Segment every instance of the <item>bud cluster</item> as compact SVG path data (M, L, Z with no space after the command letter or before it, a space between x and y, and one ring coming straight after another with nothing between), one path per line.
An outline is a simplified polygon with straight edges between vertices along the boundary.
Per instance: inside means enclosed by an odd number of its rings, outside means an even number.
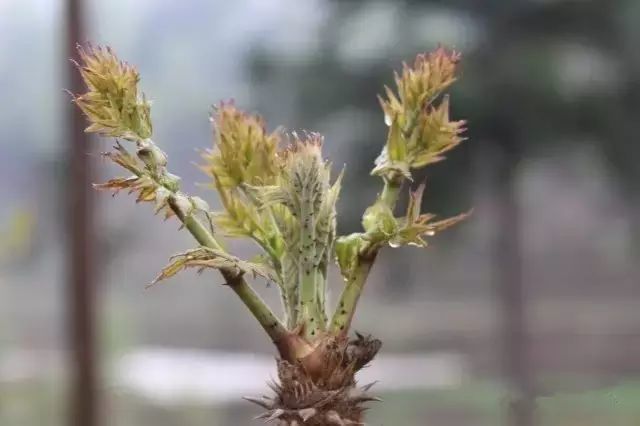
M237 109L232 102L226 103L222 102L214 108L211 118L214 128L215 147L204 152L203 157L206 162L202 167L203 171L216 179L222 188L227 189L235 188L244 184L253 185L268 185L273 183L278 171L277 149L280 142L280 132L276 130L271 133L266 132L265 123L261 117L247 114Z
M332 181L331 166L322 156L323 137L316 133L291 134L287 139L279 130L269 132L261 117L243 112L231 102L222 102L212 110L214 147L203 152L201 169L211 178L212 186L218 193L223 209L212 213L208 204L200 198L180 192L180 179L167 170L167 156L152 140L150 104L138 90L139 76L135 69L117 58L109 48L79 48L82 64L77 66L87 86L87 93L74 96L74 100L91 122L86 131L128 140L136 147L130 152L118 142L104 156L130 172L131 176L112 179L95 187L115 191L126 190L137 194L137 202L154 202L156 213L164 212L165 218L176 216L201 246L174 257L155 280L166 279L187 268L218 268L225 279L276 343L283 357L294 363L320 349L328 337L342 340L348 331L361 291L378 252L384 246L414 245L423 247L427 245L425 238L464 219L466 214L435 222L434 215L420 213L424 185L410 193L407 213L397 218L394 211L403 180L411 178L411 171L442 159L442 154L462 142L463 121L450 121L448 97L438 100L441 93L454 82L459 54L441 49L418 57L412 66L404 65L402 73L396 75L397 94L386 87L386 99L380 99L389 131L386 144L372 173L383 178L384 190L363 215L363 232L337 237L336 209L343 173ZM285 316L282 323L244 280L244 274L263 277L279 286ZM219 235L252 239L265 253L255 261L248 262L229 254L217 240ZM332 317L328 319L326 302L328 267L335 259L346 281ZM316 365L311 357L304 366Z
M77 47L82 64L76 64L89 90L82 95L74 96L74 100L90 121L86 131L129 140L142 140L152 137L152 128L150 114L150 103L138 91L139 74L136 69L126 63L119 60L110 48L89 46L85 48Z
M460 59L460 55L456 51L448 52L442 47L431 53L418 55L412 67L405 63L401 74L394 74L397 88L397 96L389 87L385 87L387 99L379 98L385 117L385 123L390 127L386 144L371 174L382 176L393 180L400 176L411 178L410 170L423 167L429 164L443 159L442 154L456 146L463 140L460 135L464 130L464 121L451 121L449 117L449 102L446 96L438 106L433 105L439 95L455 81L456 66Z
M188 218L193 212L202 211L208 215L208 205L201 198L188 196L179 191L180 178L167 171L167 155L150 139L152 131L150 116L150 103L138 92L139 74L133 67L119 60L110 48L89 46L77 48L83 64L76 64L87 86L87 92L73 97L74 101L85 114L91 124L85 131L97 133L103 136L118 137L134 142L136 147L134 156L117 141L111 152L105 152L103 156L131 172L133 176L111 179L105 183L93 185L98 189L112 190L116 193L123 189L137 193L137 202L154 202L156 206L156 213L163 211L166 218L176 215Z

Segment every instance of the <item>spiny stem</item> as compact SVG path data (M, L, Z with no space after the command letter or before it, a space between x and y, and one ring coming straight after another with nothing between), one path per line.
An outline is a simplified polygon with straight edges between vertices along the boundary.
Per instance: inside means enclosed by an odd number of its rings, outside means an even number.
M287 326L289 329L293 329L298 325L299 303L299 295L297 286L289 286L285 283L282 290L282 294L284 303L284 308L286 316ZM283 263L283 268L288 268L292 267L291 262L287 261L286 263ZM283 269L283 276L289 272Z
M305 181L301 184L303 199L299 220L301 228L300 242L301 246L299 274L300 288L300 306L305 337L309 340L314 340L320 335L319 331L325 329L324 318L320 309L320 302L318 296L318 282L323 279L319 266L315 261L317 246L316 224L317 214L312 197L314 189L308 187L316 184L309 181L309 177L305 177Z
M305 337L309 340L313 340L319 336L318 330L324 329L323 318L318 305L316 283L316 278L318 271L313 268L308 269L302 268L301 295L301 307L304 324L304 329Z
M300 283L300 305L305 337L309 340L313 340L319 336L319 331L325 329L324 318L320 309L318 290L318 282L323 278L318 266L314 262L316 243L313 215L311 211L302 210L307 215L302 223L302 233L301 237L302 251L302 261L299 269Z
M355 311L357 303L371 268L373 265L377 251L370 258L364 259L359 259L357 268L349 279L344 288L330 324L330 333L336 335L345 335L348 333Z
M318 303L319 310L322 317L321 325L323 326L323 329L326 328L328 320L327 316L326 303L326 299L327 275L326 266L321 269L320 273L317 277L318 281L316 284L316 288Z

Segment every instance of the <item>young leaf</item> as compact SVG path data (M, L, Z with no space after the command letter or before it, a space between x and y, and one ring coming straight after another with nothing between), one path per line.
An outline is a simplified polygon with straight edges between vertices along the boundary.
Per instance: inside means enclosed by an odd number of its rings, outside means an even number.
M205 162L200 168L217 181L216 185L227 190L239 187L244 184L253 185L272 185L278 173L279 164L277 150L280 139L279 131L268 133L261 117L247 114L237 109L233 103L221 103L214 108L211 120L214 124L214 131L215 145L213 149L205 151L203 155Z
M225 270L229 270L236 274L248 274L255 278L259 276L271 281L275 281L275 273L267 265L244 261L225 252L204 247L200 247L171 257L171 261L149 285L153 285L162 280L175 276L178 272L191 267L197 268L199 272L207 268Z
M84 48L79 46L78 49L82 63L77 65L88 89L86 93L74 96L74 101L88 118L91 124L86 128L86 132L92 132L104 135L138 141L150 138L152 134L152 128L150 114L150 104L143 95L138 93L139 74L133 67L119 60L110 48L88 46Z
M362 234L358 233L354 233L346 236L342 236L336 239L335 246L335 256L339 266L342 275L346 280L350 279L358 263L358 258L362 249L366 246L366 242Z
M454 51L449 53L442 47L434 52L418 56L412 67L404 63L401 75L395 74L398 96L385 85L386 99L379 97L385 118L385 122L389 127L387 142L381 154L377 159L372 174L392 179L398 176L410 178L410 169L423 167L443 158L439 155L454 147L462 141L459 135L463 130L463 121L450 121L448 113L449 107L448 98L444 99L440 106L435 108L429 107L439 94L455 81L455 72L460 55Z

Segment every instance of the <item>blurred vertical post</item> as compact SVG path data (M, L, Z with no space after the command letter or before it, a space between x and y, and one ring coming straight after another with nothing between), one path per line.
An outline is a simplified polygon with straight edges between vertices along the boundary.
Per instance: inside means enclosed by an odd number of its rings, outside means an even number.
M522 276L521 230L520 213L515 186L516 182L516 171L521 158L520 151L514 129L506 129L501 142L502 152L497 179L497 220L499 232L496 246L497 290L503 313L502 319L503 329L503 361L509 388L509 404L506 423L510 426L532 426L534 422L534 403L528 352L525 291Z
M93 231L92 222L91 166L92 158L89 154L90 147L83 129L84 123L78 108L69 107L67 111L68 133L68 179L67 186L69 195L67 216L68 254L68 328L70 340L70 360L72 376L70 402L70 426L96 426L98 421L97 410L97 389L96 354L94 336L94 324L95 320L94 307L95 300ZM83 29L83 0L66 0L66 57L78 59L76 44L84 40ZM82 92L82 82L79 73L75 71L69 63L65 62L66 85L72 93Z

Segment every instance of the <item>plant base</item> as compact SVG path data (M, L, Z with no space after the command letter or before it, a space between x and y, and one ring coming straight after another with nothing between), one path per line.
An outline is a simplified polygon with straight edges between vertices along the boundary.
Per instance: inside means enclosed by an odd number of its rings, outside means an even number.
M356 385L355 374L373 359L381 346L380 340L358 334L356 339L349 340L345 337L328 336L320 341L313 352L302 359L294 360L277 359L279 383L269 384L275 394L273 397L251 398L246 399L268 410L258 417L282 426L325 426L362 425L366 402L380 400L368 393L373 383L360 387Z

